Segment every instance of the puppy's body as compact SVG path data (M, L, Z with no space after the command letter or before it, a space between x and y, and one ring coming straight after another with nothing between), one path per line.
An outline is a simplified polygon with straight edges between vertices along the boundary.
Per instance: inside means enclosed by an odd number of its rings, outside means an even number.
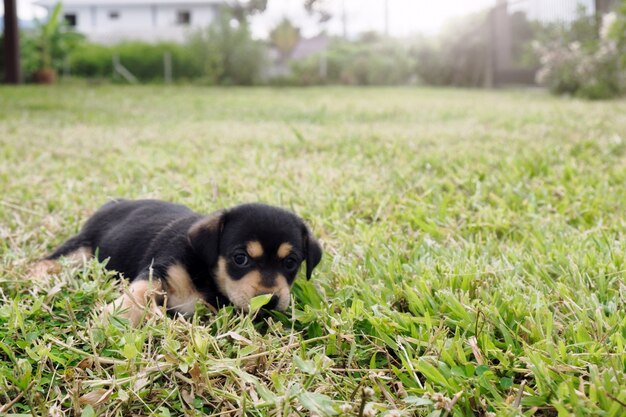
M70 254L80 248L97 249L97 257L100 262L108 259L107 267L120 273L132 280L153 263L158 266L163 257L178 259L184 258L189 250L187 243L187 230L202 217L181 205L151 200L136 201L118 200L106 204L90 217L78 235L69 240L51 254L47 259L53 259Z
M126 294L110 307L131 309L127 316L134 322L137 318L132 304L143 306L142 300L153 288L159 293L157 299L173 312L193 313L196 301L203 300L215 306L231 304L246 311L250 298L267 293L273 294L269 307L285 310L289 302L289 291L301 262L307 261L307 278L321 258L321 249L302 220L292 213L278 208L261 204L246 204L205 216L193 212L185 206L154 200L117 200L105 204L85 224L79 234L70 239L47 257L45 263L63 256L95 254L100 261L109 260L105 267L117 271L131 281L130 296ZM149 288L147 281L156 283Z

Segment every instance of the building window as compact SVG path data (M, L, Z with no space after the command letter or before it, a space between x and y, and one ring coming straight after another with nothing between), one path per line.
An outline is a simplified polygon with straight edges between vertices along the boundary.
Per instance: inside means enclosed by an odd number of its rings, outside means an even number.
M77 17L75 13L67 13L65 14L64 15L64 19L67 25L71 27L76 27L77 25Z
M177 13L176 21L177 25L189 25L191 22L191 15L190 11L183 10L179 10Z
M109 14L109 19L111 20L115 20L119 19L120 15L121 14L117 11L110 11Z

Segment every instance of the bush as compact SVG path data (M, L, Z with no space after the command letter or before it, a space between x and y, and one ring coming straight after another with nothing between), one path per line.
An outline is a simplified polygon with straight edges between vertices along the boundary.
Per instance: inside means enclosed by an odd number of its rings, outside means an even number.
M24 81L31 81L35 72L41 67L41 53L37 39L37 35L31 30L20 31L20 68ZM60 63L58 57L53 61L56 65Z
M251 85L259 82L266 63L265 59L267 55L264 44L252 38L248 25L245 20L237 21L225 7L220 14L219 20L204 30L197 31L190 36L185 45L194 62L194 66L200 69L206 79L212 82L227 85Z
M94 78L110 78L113 74L113 57L117 55L122 65L141 81L148 82L162 80L164 76L164 54L170 52L172 59L172 75L174 80L198 80L208 84L247 85L258 83L263 69L265 53L261 43L252 39L250 32L245 22L235 24L228 13L224 12L218 22L203 30L199 30L191 34L184 44L180 44L164 42L155 44L140 42L125 42L110 46L94 44L85 44L74 50L70 57L72 75Z
M352 42L341 40L334 40L326 52L327 77L323 79L320 73L320 60L324 58L319 53L304 60L293 63L291 67L292 71L291 79L292 83L307 85L326 83L356 85L392 85L405 84L411 80L412 74L412 63L407 54L407 48L398 41L367 34L358 41Z
M112 76L112 61L113 51L111 47L94 44L83 44L70 55L70 67L73 75L93 78L108 77Z
M603 23L599 37L594 18L580 15L571 27L565 29L551 40L535 43L535 48L541 63L541 67L537 74L537 81L556 94L569 94L590 99L603 99L616 97L624 93L626 85L624 77L623 64L623 50L619 45L619 40L611 36L613 26L623 19L623 15L618 20L616 15L612 13L604 16Z
M612 44L603 44L596 50L585 50L577 43L572 43L568 45L552 45L541 50L542 66L537 75L538 82L547 87L555 94L570 94L589 99L602 99L616 97L624 92L624 82L617 50Z
M20 41L22 68L22 72L26 80L31 79L36 71L43 70L61 72L65 66L67 57L84 41L84 36L70 28L64 20L60 18L62 7L58 2L45 22L36 20L34 29L21 31Z
M415 38L411 45L410 52L414 62L416 73L421 82L430 85L442 85L472 87L482 86L488 63L486 38L483 27L487 17L480 13L455 19L449 23L439 36L432 38Z
M34 43L32 31L20 31L20 69L22 76L26 81L30 80L33 73L39 68L40 58L40 54L37 48L36 41ZM4 39L2 34L0 34L0 82L3 82L5 78L4 45Z
M175 80L197 78L203 76L202 69L196 65L191 53L183 46L178 44L165 42L154 44L142 42L125 42L115 45L109 46L94 44L85 44L74 51L70 57L72 75L94 78L108 78L113 76L113 57L117 55L122 65L141 81L148 81L162 80L164 76L164 56L167 52L172 56L172 75Z
M335 40L326 52L327 68L327 77L323 80L320 75L320 54L292 64L291 82L301 84L338 83L356 85L391 85L406 84L417 80L430 85L483 86L487 62L487 46L483 30L485 15L477 14L457 20L438 37L416 37L410 41L386 38L370 33L366 34L358 41Z

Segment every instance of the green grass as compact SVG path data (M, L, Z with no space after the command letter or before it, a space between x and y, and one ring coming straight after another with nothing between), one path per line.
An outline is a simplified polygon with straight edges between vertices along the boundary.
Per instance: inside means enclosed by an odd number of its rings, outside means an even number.
M0 88L0 404L13 404L8 413L34 415L221 415L282 416L348 414L459 416L621 416L626 415L626 101L588 102L552 98L539 92L492 92L418 89L223 89L102 86L87 88ZM151 197L180 202L204 213L246 201L263 201L292 209L307 219L326 251L312 281L297 279L293 315L273 317L267 324L254 324L250 318L226 308L214 314L201 307L191 319L152 319L136 330L121 321L99 321L97 308L120 294L115 278L94 261L81 268L68 266L49 282L33 284L23 280L28 264L78 230L87 215L111 197Z

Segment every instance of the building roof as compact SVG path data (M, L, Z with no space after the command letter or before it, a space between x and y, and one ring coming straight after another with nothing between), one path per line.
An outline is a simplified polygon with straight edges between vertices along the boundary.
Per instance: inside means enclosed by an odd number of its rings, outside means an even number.
M223 3L223 0L63 0L63 6L102 6L117 5L115 6L124 5L144 5L167 4L176 5L203 4L210 5ZM60 0L37 0L32 3L45 7L54 7Z
M329 38L325 34L321 34L311 38L301 38L296 45L291 53L290 58L294 60L301 60L327 49L329 44Z

